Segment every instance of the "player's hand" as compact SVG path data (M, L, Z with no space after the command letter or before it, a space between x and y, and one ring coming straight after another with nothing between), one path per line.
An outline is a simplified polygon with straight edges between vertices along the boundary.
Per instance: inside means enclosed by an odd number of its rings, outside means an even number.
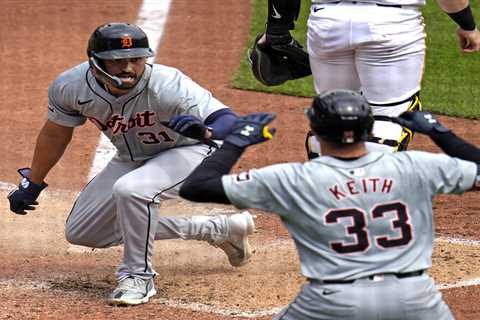
M204 140L206 137L207 127L202 120L192 115L178 115L171 118L168 123L164 123L167 127L186 137L198 140Z
M462 52L466 53L470 53L480 51L480 31L477 29L469 31L458 28L457 31L458 40L460 48L461 48Z
M245 148L248 146L260 143L272 139L276 129L267 127L268 124L275 119L276 115L275 113L266 113L260 112L246 115L237 119L230 134L226 137L224 141L240 148Z
M415 132L429 135L435 132L442 133L451 131L439 122L435 118L432 114L428 112L418 111L408 111L403 113L399 117L392 119L397 123L403 127L405 127Z
M10 210L15 213L23 215L27 214L27 210L35 210L35 205L38 205L37 199L43 189L44 189L48 186L46 183L38 184L33 183L29 180L30 168L23 168L17 170L23 178L16 189L9 193L7 197L10 203Z

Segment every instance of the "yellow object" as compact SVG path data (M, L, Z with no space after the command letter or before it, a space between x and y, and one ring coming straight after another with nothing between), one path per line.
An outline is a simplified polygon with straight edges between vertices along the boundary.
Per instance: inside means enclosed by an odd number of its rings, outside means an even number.
M268 139L272 139L273 137L274 136L270 133L269 128L268 126L264 126L263 130L263 134L264 138Z

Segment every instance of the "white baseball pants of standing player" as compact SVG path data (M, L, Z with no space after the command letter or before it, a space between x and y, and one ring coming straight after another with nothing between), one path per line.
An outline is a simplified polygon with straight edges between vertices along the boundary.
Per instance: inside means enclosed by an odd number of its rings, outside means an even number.
M115 156L107 165L83 190L76 201L66 222L66 238L70 243L95 248L106 248L124 243L124 253L123 262L117 270L117 278L121 279L130 275L148 279L155 275L151 262L154 240L167 239L204 240L216 245L226 239L228 231L227 217L223 215L217 216L204 216L182 217L160 215L158 209L162 200L176 198L181 183L188 175L213 149L204 145L194 145L173 148L162 152L147 161L122 161Z
M324 284L315 281L305 284L292 303L272 319L274 320L337 320L341 319L356 320L368 320L372 319L387 320L450 320L454 319L441 294L435 286L434 281L424 272L422 275L403 278L398 278L394 275L378 275L359 279L350 284Z
M419 6L404 6L398 7L382 6L372 3L350 2L340 2L327 4L314 4L308 19L308 35L307 44L313 76L317 93L327 90L338 89L348 89L362 92L372 106L374 115L379 116L395 117L407 110L418 106L419 102L415 94L419 92L424 69L425 47L425 36L423 20ZM402 142L402 139L411 139L400 126L389 121L375 121L373 134L380 142L385 141ZM386 144L368 143L367 148L373 151L395 151L399 148ZM312 151L319 153L318 141L312 141Z

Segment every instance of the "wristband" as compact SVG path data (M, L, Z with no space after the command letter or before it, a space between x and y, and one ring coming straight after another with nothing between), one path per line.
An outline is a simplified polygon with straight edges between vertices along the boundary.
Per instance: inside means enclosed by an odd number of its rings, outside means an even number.
M41 184L36 184L30 181L29 177L31 170L30 168L22 168L17 170L18 172L22 177L21 182L20 180L19 188L26 191L30 193L38 194L49 185L43 181Z
M280 23L268 22L266 26L266 33L269 34L281 35L285 34L289 34L289 30L291 30L294 28L291 26L295 25L293 23L289 24L284 24Z
M470 5L467 6L467 7L457 12L453 13L447 13L453 21L455 21L461 29L469 31L471 31L475 30L476 26Z

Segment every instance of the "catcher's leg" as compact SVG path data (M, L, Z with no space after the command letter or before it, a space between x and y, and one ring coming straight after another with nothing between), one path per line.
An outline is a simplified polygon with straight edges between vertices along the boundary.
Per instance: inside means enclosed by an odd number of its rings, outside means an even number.
M319 157L320 153L320 145L318 141L311 131L309 131L306 136L305 145L306 150L307 154L307 158L310 160Z
M395 117L406 111L420 108L419 94L424 67L425 53L425 35L420 11L415 8L407 8L400 10L388 10L388 14L381 14L386 11L384 7L376 7L371 9L377 11L378 19L372 21L369 27L369 38L374 40L361 43L356 50L356 66L362 86L361 90L371 105L376 119L373 130L374 137L372 141L377 143L368 143L367 148L376 151L398 151L405 150L412 138L412 133L398 125L381 118L384 117Z
M338 52L330 52L331 48L327 48L323 51L317 46L318 44L309 43L310 60L310 64L314 81L315 89L317 93L340 88L348 89L356 91L360 91L360 83L355 66L353 50L342 50ZM318 157L320 153L320 144L314 135L309 131L306 137L305 145L308 159L312 159ZM311 40L315 39L315 36Z
M389 104L386 110L388 115L381 115L382 109L379 105L374 106L376 109L375 121L373 131L373 136L367 143L368 150L373 151L394 152L407 150L409 143L413 140L414 133L407 128L402 127L395 123L391 122L391 117L398 115L405 111L410 111L421 110L421 104L418 92L406 101L400 102L396 106ZM305 145L308 159L310 160L318 157L321 153L320 145L318 141L311 131L309 131L306 136Z
M371 104L374 109L374 115L375 121L373 131L373 136L367 144L367 148L371 151L388 151L393 152L406 150L414 135L412 131L407 128L402 127L391 121L391 117L395 117L406 111L410 111L421 110L421 103L419 97L419 93L417 93L405 101L386 105Z
M324 91L342 88L356 91L360 91L361 83L355 65L355 51L348 48L349 37L348 32L344 32L348 26L348 22L343 20L341 16L326 17L325 20L323 15L317 14L314 18L309 20L307 43L311 68L316 92L319 93ZM314 137L311 132L307 133L305 144L308 159L312 159L318 157L320 153L320 145L315 136ZM333 34L341 37L332 36Z

